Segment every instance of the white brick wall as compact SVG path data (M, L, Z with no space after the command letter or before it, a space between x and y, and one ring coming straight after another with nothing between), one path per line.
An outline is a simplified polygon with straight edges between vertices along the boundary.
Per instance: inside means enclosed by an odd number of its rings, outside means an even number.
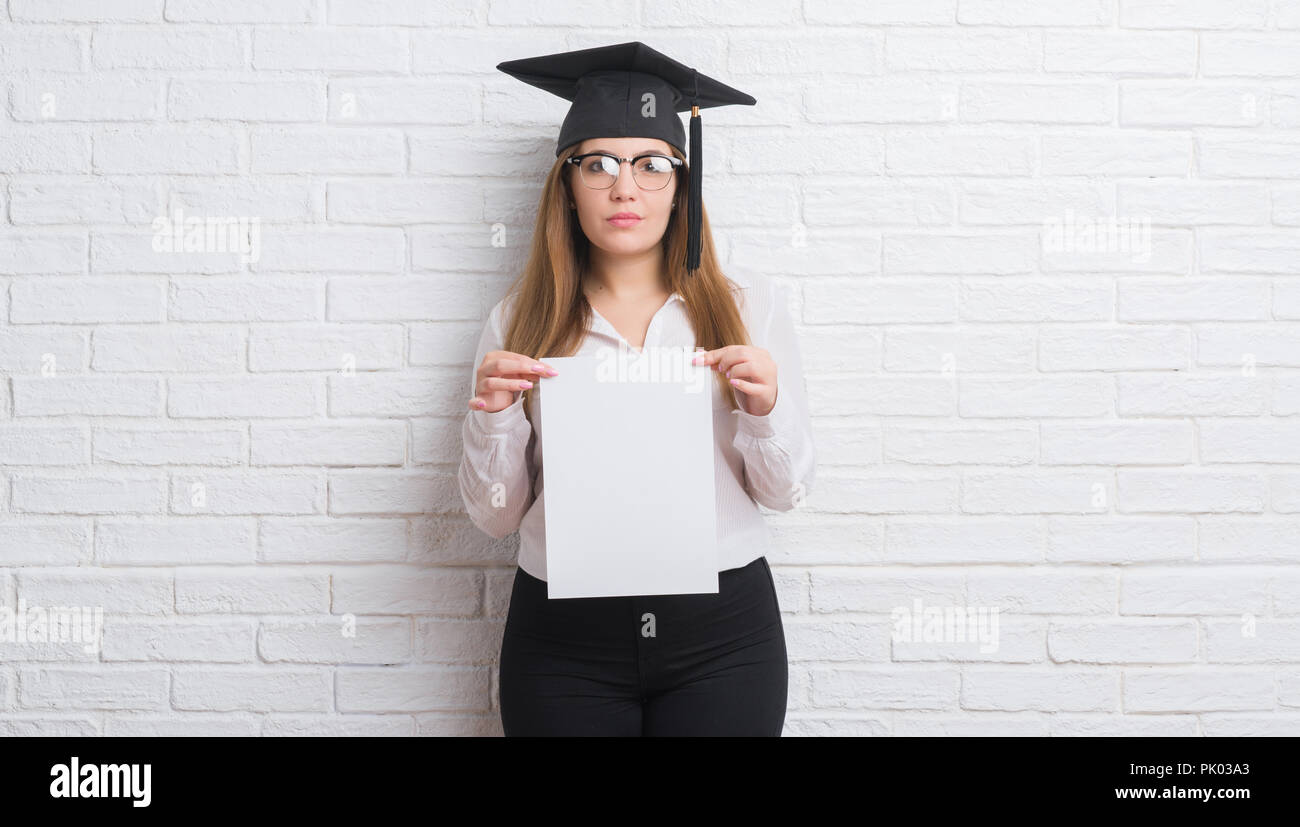
M453 476L470 359L483 319L523 260L539 183L566 106L495 71L500 60L639 38L756 96L759 106L707 111L709 205L726 267L770 274L792 287L822 465L807 507L770 518L781 544L773 561L792 663L787 734L1259 735L1300 732L1300 1L1286 0L754 0L696 4L507 0L0 0L0 607L102 607L102 648L57 641L0 642L0 734L499 734L495 666L518 540L487 539L463 516ZM152 221L182 215L257 219L261 253L253 262L230 250L158 251ZM890 615L919 605L999 611L997 643L901 638ZM1140 230L1133 248L1093 238L1111 222Z

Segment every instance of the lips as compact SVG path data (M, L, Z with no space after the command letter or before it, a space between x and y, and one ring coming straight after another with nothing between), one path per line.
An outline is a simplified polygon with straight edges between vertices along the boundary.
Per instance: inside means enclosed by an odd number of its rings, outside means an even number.
M608 222L617 227L629 227L634 226L640 222L642 218L634 213L626 212L621 212L607 219Z

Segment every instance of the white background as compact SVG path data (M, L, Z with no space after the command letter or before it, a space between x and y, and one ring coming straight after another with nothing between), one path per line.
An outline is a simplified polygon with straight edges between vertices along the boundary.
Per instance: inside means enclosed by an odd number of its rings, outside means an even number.
M782 550L772 555L792 665L786 734L1297 734L1300 721L1300 4L1291 0L936 0L677 3L165 0L0 0L0 605L104 607L104 649L0 642L0 734L499 734L495 666L518 539L493 542L467 522L454 479L474 346L484 317L520 266L565 103L495 71L498 61L638 39L757 97L758 106L705 111L706 197L725 269L765 273L791 286L818 444L818 483L804 508L769 516ZM262 256L249 267L229 252L155 253L150 222L180 207L187 215L259 217ZM890 610L924 605L1000 609L1000 645L891 641ZM1045 222L1109 220L1151 222L1150 256L1043 249ZM339 633L346 614L357 616L357 637Z

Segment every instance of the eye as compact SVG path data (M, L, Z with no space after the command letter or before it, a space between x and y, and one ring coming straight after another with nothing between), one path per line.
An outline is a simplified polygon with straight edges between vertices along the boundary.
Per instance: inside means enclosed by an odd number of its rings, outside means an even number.
M670 172L672 169L672 164L666 157L660 156L647 156L638 160L638 170L643 172L659 174Z

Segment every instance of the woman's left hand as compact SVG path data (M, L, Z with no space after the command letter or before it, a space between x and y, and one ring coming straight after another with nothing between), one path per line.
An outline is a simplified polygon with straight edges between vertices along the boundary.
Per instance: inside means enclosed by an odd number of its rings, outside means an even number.
M768 350L746 345L733 345L698 353L691 363L709 365L729 376L731 385L739 391L738 403L745 413L757 416L766 416L774 407L777 395L777 367Z

